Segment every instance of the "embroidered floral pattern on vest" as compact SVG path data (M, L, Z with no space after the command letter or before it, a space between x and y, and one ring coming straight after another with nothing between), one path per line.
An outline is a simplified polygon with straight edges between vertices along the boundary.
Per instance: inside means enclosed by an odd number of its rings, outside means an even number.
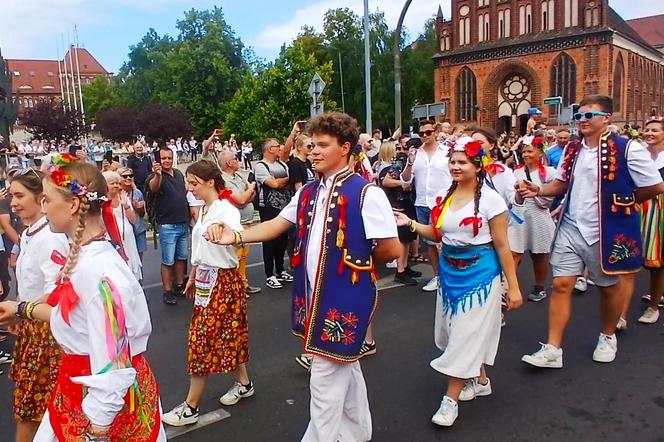
M621 234L616 235L611 249L611 253L609 257L609 263L613 264L631 257L639 256L641 252L636 240L627 238L624 234Z
M355 342L356 336L355 330L357 326L358 322L357 316L352 312L341 314L337 309L329 309L324 320L323 332L321 338L324 341L336 343L340 342L347 345Z

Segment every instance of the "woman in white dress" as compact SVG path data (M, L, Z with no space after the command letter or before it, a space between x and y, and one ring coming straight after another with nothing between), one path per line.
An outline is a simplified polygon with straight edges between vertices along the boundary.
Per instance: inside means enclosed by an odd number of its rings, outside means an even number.
M555 230L555 225L549 210L554 198L550 197L535 197L523 201L516 193L512 202L512 209L519 218L523 219L523 223L510 223L508 230L508 238L517 269L525 252L529 250L533 264L535 276L535 285L528 297L529 301L539 302L547 297L545 286L549 266L548 259ZM514 174L518 183L526 180L540 186L554 180L556 176L556 170L552 167L543 165L544 149L544 138L528 136L523 138L521 145L524 163L516 167Z
M448 376L448 386L439 408L432 418L434 425L452 426L458 415L458 401L464 401L491 394L491 385L484 366L494 364L501 331L501 271L505 274L508 286L507 299L508 309L518 308L522 301L507 238L507 207L500 195L486 184L484 174L485 154L479 142L466 136L457 141L451 152L449 165L453 183L445 196L432 211L432 225L420 224L395 211L398 226L408 225L412 231L432 240L441 241L442 245L439 262L440 292L436 302L435 325L435 343L444 353L430 363L434 369Z
M55 164L49 168L50 177L44 180L43 209L52 231L66 234L71 241L69 256L58 263L64 266L58 277L55 290L48 296L47 304L38 301L0 302L0 324L12 323L18 318L29 321L38 320L49 322L52 334L63 351L59 372L48 409L40 425L34 440L38 442L91 441L123 441L142 442L167 441L161 421L158 387L144 355L151 330L150 316L142 289L122 258L106 239L106 230L101 214L107 190L106 181L95 166L77 161L70 155L65 154L52 158ZM117 238L118 232L109 231L110 237Z
M127 192L121 188L121 177L116 171L107 171L102 173L106 181L108 188L108 198L113 209L113 213L119 230L123 248L128 258L127 264L138 281L142 281L142 262L138 250L133 226L138 222L138 215L134 208Z
M40 301L55 288L56 277L62 265L57 263L59 257L65 257L68 253L68 240L64 234L51 232L46 219L41 212L41 201L43 194L42 175L31 167L13 174L10 187L11 203L12 209L27 227L20 236L20 251L16 265L16 271L19 301ZM16 325L17 340L14 349L10 377L15 382L14 403L14 415L17 423L16 434L16 442L32 441L49 403L53 386L57 380L60 358L62 353L51 333L48 322L38 321L24 321Z

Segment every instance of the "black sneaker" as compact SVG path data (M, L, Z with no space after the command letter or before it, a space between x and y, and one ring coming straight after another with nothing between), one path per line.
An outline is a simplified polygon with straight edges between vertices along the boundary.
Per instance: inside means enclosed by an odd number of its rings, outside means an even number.
M366 356L374 355L377 352L376 345L375 341L371 343L364 341L360 350L360 352L359 357L362 358Z
M176 284L174 289L174 293L176 297L184 297L185 295L185 284Z
M415 278L421 277L422 276L422 272L416 271L409 267L406 267L404 271L404 273L408 276Z
M410 286L416 285L419 283L411 276L409 276L405 271L400 273L398 272L395 274L394 281L402 284Z
M178 304L176 296L174 295L173 291L168 291L163 293L163 302L168 305L174 305Z
M8 353L3 351L0 351L0 364L11 364L13 360L11 354Z

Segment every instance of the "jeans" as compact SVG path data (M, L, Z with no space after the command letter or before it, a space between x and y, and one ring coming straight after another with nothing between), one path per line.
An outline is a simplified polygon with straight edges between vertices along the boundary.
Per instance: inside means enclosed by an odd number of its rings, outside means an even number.
M189 227L184 223L180 224L162 224L158 225L159 237L161 252L161 263L167 266L175 265L175 261L188 261L188 239Z

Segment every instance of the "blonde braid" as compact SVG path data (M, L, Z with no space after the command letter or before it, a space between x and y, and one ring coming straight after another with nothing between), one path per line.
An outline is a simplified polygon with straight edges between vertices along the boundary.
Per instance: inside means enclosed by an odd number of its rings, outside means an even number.
M75 232L67 263L62 274L63 279L68 279L76 264L80 253L83 234L86 226L86 215L90 208L90 204L87 199L84 197L80 199L81 203L79 209L79 219L77 228Z

